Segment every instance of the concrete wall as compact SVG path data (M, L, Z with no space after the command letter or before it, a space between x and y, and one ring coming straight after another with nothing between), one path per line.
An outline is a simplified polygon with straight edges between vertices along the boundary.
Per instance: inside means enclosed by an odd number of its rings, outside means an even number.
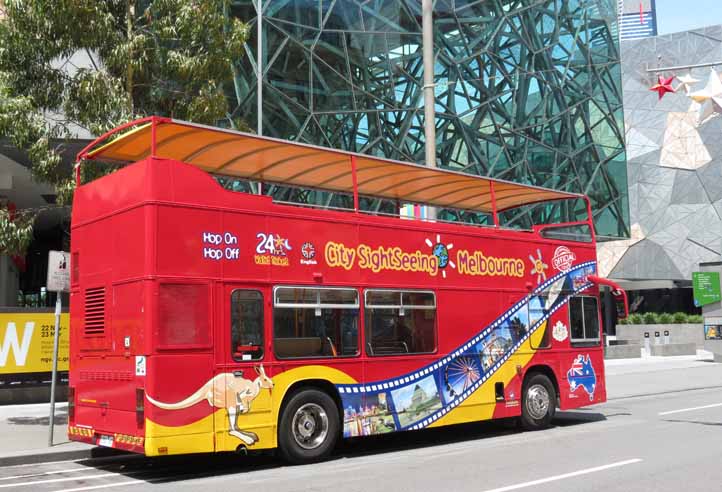
M45 403L50 402L50 386L38 386L0 389L0 405L26 404L37 403ZM67 385L58 384L56 388L56 402L63 402L67 401Z
M651 356L671 356L692 355L696 355L696 344L691 342L689 343L672 343L665 345L651 345Z
M722 362L722 340L706 340L704 348L709 351L713 353L714 357L714 362Z
M618 359L637 358L641 358L641 345L637 343L629 343L631 344L612 345L604 347L604 359Z
M705 344L704 335L704 330L702 324L651 324L649 325L617 325L616 330L617 340L628 340L640 343L644 346L644 333L649 332L651 345L655 344L654 336L655 332L660 332L660 344L664 344L664 333L666 329L670 334L670 343L694 343L698 349L703 349Z

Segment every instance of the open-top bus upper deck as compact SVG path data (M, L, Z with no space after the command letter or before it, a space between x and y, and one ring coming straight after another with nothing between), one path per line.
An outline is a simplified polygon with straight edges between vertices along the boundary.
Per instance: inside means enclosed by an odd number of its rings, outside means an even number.
M190 164L209 173L268 183L346 193L354 196L354 209L358 211L358 195L483 213L493 215L495 225L499 225L497 214L505 210L546 201L569 199L582 199L586 201L591 223L591 211L587 197L583 195L477 176L366 155L281 140L159 117L149 117L120 127L100 137L78 153L77 182L80 186L80 167L85 159L126 163L139 161L149 157L170 159Z

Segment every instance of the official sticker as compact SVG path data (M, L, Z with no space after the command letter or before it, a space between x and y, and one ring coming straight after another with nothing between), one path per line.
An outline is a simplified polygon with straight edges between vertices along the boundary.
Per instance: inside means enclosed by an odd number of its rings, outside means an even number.
M573 264L576 259L576 255L568 248L564 246L560 246L556 248L552 261L553 267L561 272L565 272L571 269Z
M146 374L146 357L144 356L136 356L135 359L135 375L138 376L145 376Z
M558 322L554 325L552 335L555 340L562 342L568 338L568 329L566 325L561 321L556 321Z

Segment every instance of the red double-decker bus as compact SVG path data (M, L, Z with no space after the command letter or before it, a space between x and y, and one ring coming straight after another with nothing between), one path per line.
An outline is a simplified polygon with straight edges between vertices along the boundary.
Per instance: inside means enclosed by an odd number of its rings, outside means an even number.
M154 456L188 453L277 448L294 463L321 459L331 451L339 438L379 434L503 417L518 417L529 430L548 426L557 408L570 409L605 401L605 387L598 284L607 283L626 304L625 294L615 284L596 276L596 248L589 201L583 196L202 126L153 116L121 127L95 141L77 157L87 167L93 160L128 164L116 172L82 185L79 163L72 217L71 262L69 438ZM345 210L277 202L266 195L228 191L213 177L221 175L240 180L345 193L354 208ZM467 211L485 219L474 225L385 215L361 210L360 201L368 197ZM586 210L584 221L521 225L519 217L544 216L518 212L540 204Z

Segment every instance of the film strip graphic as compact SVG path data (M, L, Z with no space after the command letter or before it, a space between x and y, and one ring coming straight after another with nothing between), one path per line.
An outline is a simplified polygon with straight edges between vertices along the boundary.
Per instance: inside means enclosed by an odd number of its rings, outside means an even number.
M363 399L379 404L383 401L388 417L393 417L393 426L387 421L383 432L394 430L411 430L424 428L436 421L458 406L494 375L502 366L554 313L568 302L570 297L590 287L586 277L596 272L596 262L590 261L575 266L544 281L531 293L516 303L474 337L443 358L418 370L393 378L367 384L337 385L344 408L358 407L357 402ZM367 434L363 429L359 434L349 433L344 429L345 436Z

